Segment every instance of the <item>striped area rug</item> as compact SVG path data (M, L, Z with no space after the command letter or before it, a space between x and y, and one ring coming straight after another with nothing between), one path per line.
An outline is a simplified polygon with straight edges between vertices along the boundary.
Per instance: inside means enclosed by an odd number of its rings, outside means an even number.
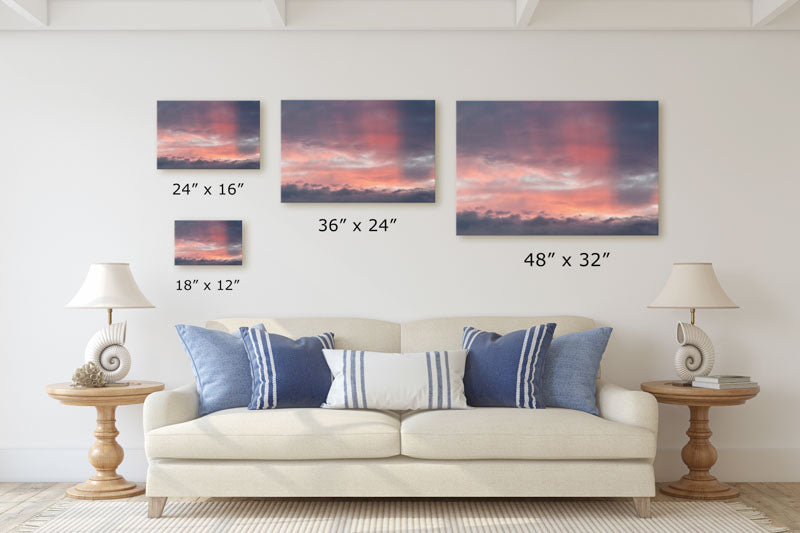
M241 499L196 502L168 501L162 519L147 519L147 504L142 501L66 501L54 506L21 526L17 531L42 533L117 532L419 532L427 531L482 532L549 532L572 533L593 532L636 533L758 533L788 531L782 528L772 527L761 513L745 507L719 502L653 502L653 519L636 518L631 500L563 500L559 501L515 500L265 500Z

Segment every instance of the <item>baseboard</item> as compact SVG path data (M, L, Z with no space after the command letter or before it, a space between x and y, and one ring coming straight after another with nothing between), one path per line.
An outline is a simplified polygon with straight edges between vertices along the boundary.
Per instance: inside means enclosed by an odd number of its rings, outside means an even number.
M723 481L756 482L800 482L800 449L777 449L768 448L764 449L718 449L718 461L712 468L712 474ZM681 450L676 450L658 450L654 466L656 481L673 481L688 472L681 458Z
M39 448L35 449L0 449L0 482L77 482L87 479L93 472L88 462L86 449L65 449ZM800 482L800 449L719 449L719 460L711 471L719 478L726 481L756 482L760 481L781 482ZM679 478L686 471L680 456L680 450L659 450L654 466L657 481L669 481ZM143 449L126 449L125 458L118 471L129 480L140 482L146 479L147 460Z
M88 461L88 449L69 449L33 448L31 449L0 449L0 482L76 482L85 481L94 471ZM130 481L141 482L146 480L147 461L144 449L124 449L125 457L117 472Z

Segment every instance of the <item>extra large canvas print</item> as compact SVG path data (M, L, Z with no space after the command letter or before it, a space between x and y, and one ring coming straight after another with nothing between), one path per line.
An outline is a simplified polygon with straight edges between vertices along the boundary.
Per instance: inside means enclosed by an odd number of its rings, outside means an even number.
M435 202L435 102L431 100L283 100L281 112L282 147L282 202Z
M260 169L260 101L157 101L157 169Z
M658 101L459 101L457 105L457 234L462 235L657 235L659 227Z
M176 220L174 227L174 265L242 265L242 220Z

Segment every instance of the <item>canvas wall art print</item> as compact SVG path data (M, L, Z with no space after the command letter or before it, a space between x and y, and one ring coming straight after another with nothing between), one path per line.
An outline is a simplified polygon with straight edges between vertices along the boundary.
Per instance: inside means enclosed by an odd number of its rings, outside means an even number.
M175 220L174 237L175 246L174 265L242 265L242 220Z
M157 101L157 169L260 169L260 101Z
M281 112L282 148L282 202L435 202L435 102L431 100L283 100Z
M457 235L657 235L659 226L658 101L459 101L457 105Z

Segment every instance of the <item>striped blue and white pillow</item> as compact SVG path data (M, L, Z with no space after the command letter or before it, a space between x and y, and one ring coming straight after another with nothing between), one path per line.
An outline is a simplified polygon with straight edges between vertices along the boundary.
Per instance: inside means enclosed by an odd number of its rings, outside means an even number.
M330 408L349 409L423 410L428 409L462 409L467 407L463 383L466 355L465 350L437 351L404 354L373 352L357 350L336 350L326 349L322 352L334 378L323 407Z
M331 383L331 375L323 355L323 349L334 347L334 334L329 332L313 337L305 337L294 340L280 335L267 333L264 329L242 327L240 329L250 364L252 383L249 409L263 409L309 407L318 407L324 402Z
M465 393L469 406L494 407L512 407L536 409L545 407L542 386L543 365L556 327L556 323L549 323L509 333L505 335L482 331L472 327L464 327L462 347L468 351L464 379Z

